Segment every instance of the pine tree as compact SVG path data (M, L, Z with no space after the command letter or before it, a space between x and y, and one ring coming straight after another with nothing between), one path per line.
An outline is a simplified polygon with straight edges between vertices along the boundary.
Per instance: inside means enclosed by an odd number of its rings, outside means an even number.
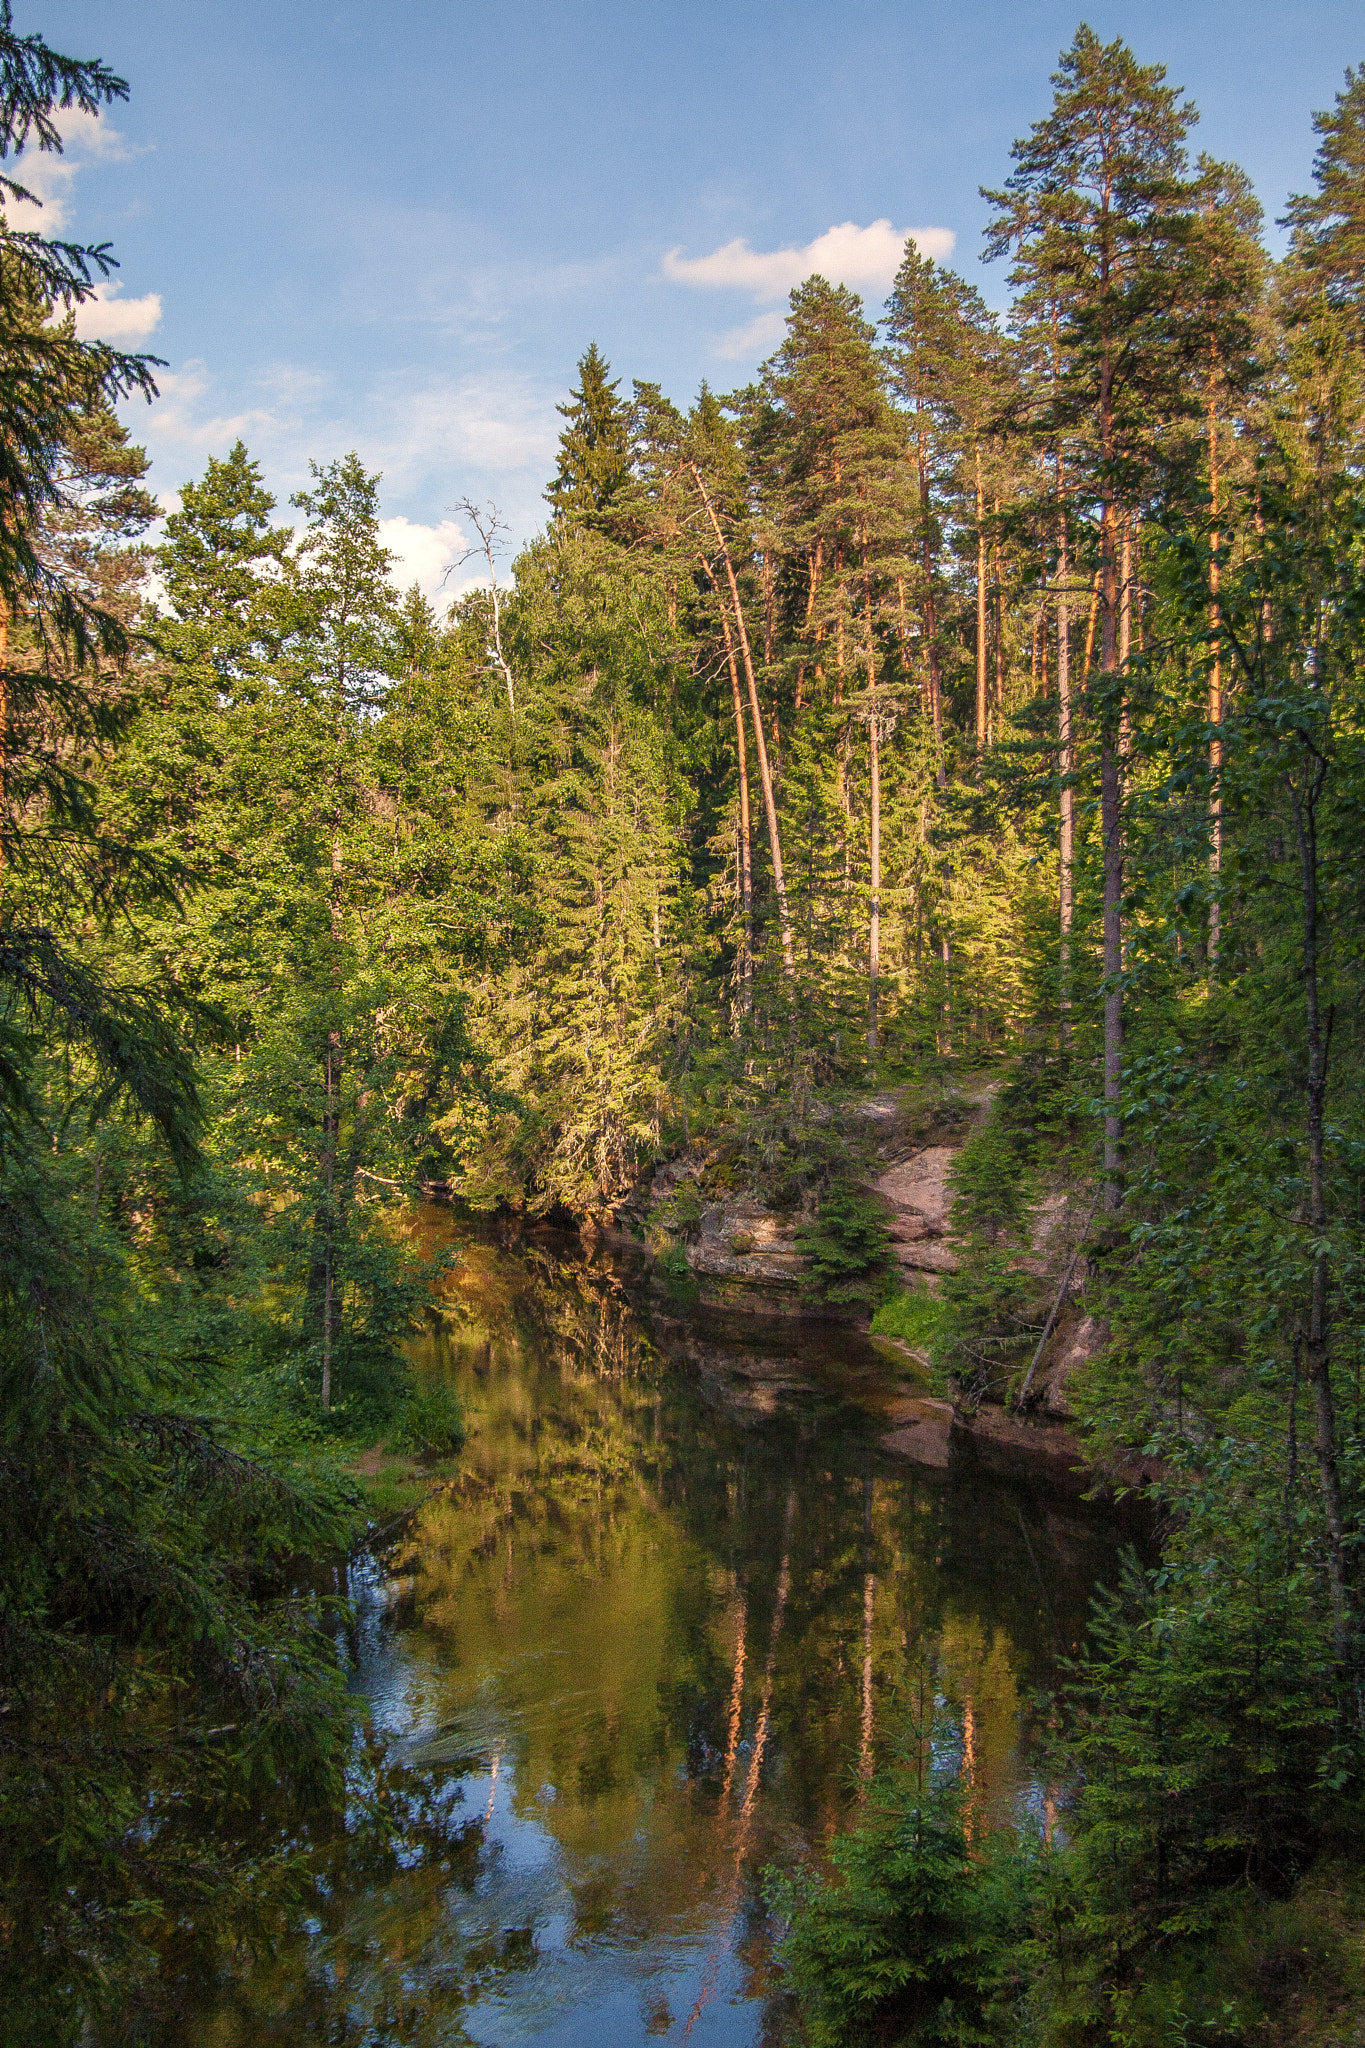
M1199 258L1207 280L1208 329L1204 350L1204 435L1210 522L1209 621L1213 636L1209 682L1210 764L1210 819L1208 949L1210 971L1217 971L1221 937L1221 876L1223 849L1222 772L1225 665L1217 632L1224 532L1221 525L1229 459L1236 460L1235 447L1229 446L1237 411L1244 409L1264 370L1258 358L1257 316L1263 303L1268 265L1260 243L1262 211L1246 177L1237 167L1200 156L1197 167L1201 218Z
M922 620L921 655L924 665L923 698L937 739L943 736L943 631L951 598L947 582L947 530L954 521L962 450L962 415L956 399L962 356L974 354L990 323L978 293L924 256L910 240L888 300L883 324L893 388L907 411L916 495L909 575Z
M827 682L824 706L845 729L839 743L841 794L848 804L845 758L848 725L863 722L869 738L867 1033L870 1051L878 1050L882 899L882 748L896 721L900 702L887 686L888 658L896 660L899 582L905 572L906 499L903 430L887 399L874 331L862 318L860 302L847 290L815 276L793 292L786 340L765 370L765 389L775 417L774 458L780 478L782 543L788 553L804 563L807 581L805 613L800 629L817 674Z
M1003 190L983 193L999 210L987 233L989 255L1013 253L1015 288L1056 310L1060 363L1051 394L1057 427L1086 428L1091 484L1099 509L1101 651L1094 703L1100 735L1101 832L1104 866L1104 1173L1109 1207L1121 1203L1121 1096L1123 1021L1121 736L1125 685L1120 658L1120 527L1150 477L1163 427L1190 409L1187 369L1197 344L1194 316L1201 281L1192 257L1197 198L1189 177L1183 142L1196 116L1159 66L1141 67L1120 39L1105 45L1083 25L1054 76L1054 107L1012 151L1017 167Z
M1345 318L1357 346L1365 346L1365 67L1347 67L1344 90L1337 95L1331 111L1314 114L1312 125L1321 139L1314 160L1315 192L1290 198L1283 224L1292 229L1291 259L1298 278L1291 277L1291 295L1301 303L1308 294L1319 293Z

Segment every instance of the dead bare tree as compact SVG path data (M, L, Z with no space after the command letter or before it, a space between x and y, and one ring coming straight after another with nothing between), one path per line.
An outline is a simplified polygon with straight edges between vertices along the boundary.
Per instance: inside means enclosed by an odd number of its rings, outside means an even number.
M492 612L492 653L506 681L510 712L515 715L515 693L513 673L504 653L501 640L501 619L502 599L497 576L497 555L509 530L496 504L478 505L468 498L458 501L453 510L467 518L478 536L477 542L466 549L451 566L461 566L481 556L487 566Z

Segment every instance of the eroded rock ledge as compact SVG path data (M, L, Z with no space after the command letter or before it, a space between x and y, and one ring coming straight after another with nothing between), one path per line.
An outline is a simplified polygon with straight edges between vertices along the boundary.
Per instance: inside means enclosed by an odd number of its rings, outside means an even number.
M790 1210L775 1209L754 1187L725 1187L723 1155L696 1150L660 1165L619 1213L618 1224L643 1238L667 1274L669 1253L676 1273L680 1251L706 1305L742 1313L802 1317L817 1313L802 1291L806 1262L797 1244L798 1231L814 1220L813 1204ZM956 1270L957 1254L949 1233L949 1169L969 1132L987 1112L997 1084L987 1077L973 1077L929 1103L910 1100L909 1091L890 1091L852 1103L837 1112L848 1132L850 1157L870 1159L868 1182L889 1206L888 1228L900 1271L934 1288L940 1275Z
M814 1205L782 1212L764 1201L757 1190L724 1185L734 1165L722 1155L695 1150L660 1166L621 1214L620 1222L647 1241L658 1286L691 1285L705 1308L748 1316L782 1319L828 1318L803 1292L806 1260L796 1244L799 1230L814 1219ZM945 1471L962 1464L1035 1478L1066 1493L1080 1494L1101 1478L1087 1460L1069 1391L1070 1382L1107 1339L1107 1333L1074 1297L1065 1303L1035 1374L1029 1415L1019 1417L991 1404L966 1414L951 1402L909 1386L889 1407L882 1449L923 1468ZM849 1126L850 1157L872 1158L866 1180L888 1207L888 1234L904 1282L936 1291L942 1276L958 1271L960 1251L950 1229L952 1167L969 1134L987 1115L998 1084L986 1076L973 1077L929 1106L892 1091L852 1104L839 1113ZM1059 1270L1077 1237L1078 1215L1071 1195L1055 1191L1039 1207L1027 1269L1040 1275ZM760 1410L782 1391L760 1365L743 1377L746 1402ZM923 1369L928 1362L893 1339L876 1343L907 1352L907 1363ZM1107 1475L1123 1485L1141 1485L1144 1471Z

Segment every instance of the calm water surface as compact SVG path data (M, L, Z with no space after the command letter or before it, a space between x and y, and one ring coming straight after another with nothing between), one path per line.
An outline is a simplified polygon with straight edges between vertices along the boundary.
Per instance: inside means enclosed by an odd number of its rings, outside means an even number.
M354 1570L354 1679L376 1731L367 1766L385 1786L397 1856L340 1859L326 1915L219 1998L194 2035L205 2043L543 2044L543 2048L619 2048L656 2039L722 2048L787 2040L788 2016L771 1971L761 1872L823 1850L903 1733L918 1694L937 1699L942 1762L962 1761L984 1815L1047 1805L1027 1703L1079 1637L1093 1584L1113 1573L1116 1532L1081 1504L963 1471L919 1471L878 1448L903 1369L851 1332L711 1321L682 1307L644 1307L607 1258L549 1244L466 1247L420 1365L458 1386L472 1430L454 1488L428 1502L397 1549Z

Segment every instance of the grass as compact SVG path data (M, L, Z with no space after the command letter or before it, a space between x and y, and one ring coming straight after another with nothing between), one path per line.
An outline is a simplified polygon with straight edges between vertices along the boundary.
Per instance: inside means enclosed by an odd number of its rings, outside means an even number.
M943 1304L923 1290L901 1290L882 1303L874 1314L871 1325L872 1334L897 1338L917 1350L930 1350L944 1315Z
M418 1378L404 1405L396 1427L386 1441L357 1451L346 1460L345 1468L362 1489L370 1522L384 1523L417 1506L436 1484L456 1470L454 1461L465 1440L465 1425L460 1405L452 1390L443 1381Z
M454 1461L418 1460L408 1453L378 1445L360 1452L346 1461L344 1468L359 1486L364 1497L366 1521L381 1525L418 1506L432 1489L455 1471Z

